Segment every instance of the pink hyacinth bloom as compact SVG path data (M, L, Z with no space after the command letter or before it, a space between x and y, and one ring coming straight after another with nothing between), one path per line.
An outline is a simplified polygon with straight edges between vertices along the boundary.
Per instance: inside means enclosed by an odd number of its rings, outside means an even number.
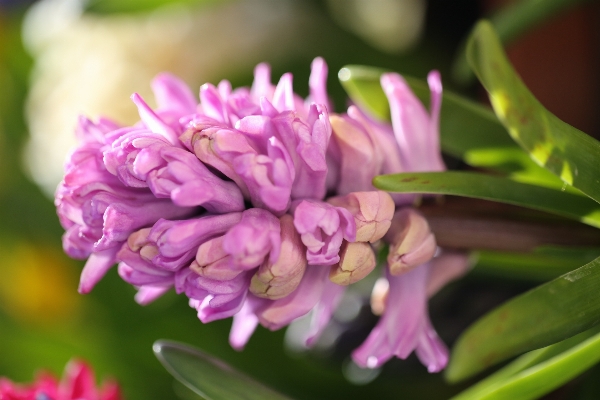
M254 206L268 210L279 216L286 212L289 207L291 192L295 174L293 162L287 151L276 137L272 137L268 140L266 154L244 154L234 159L233 164L234 171L241 177L249 191L250 197Z
M353 242L356 238L356 226L353 218L349 211L341 207L336 207L327 203L310 200L304 200L294 203L292 209L294 217L294 225L301 236L302 241L307 248L307 260L310 265L332 265L338 263L340 259L339 254L340 249L343 240Z
M400 275L431 260L436 252L437 246L436 241L427 221L419 212L412 208L406 207L398 210L395 214L390 228L386 235L386 239L390 244L390 250L387 258L389 270L392 275Z
M313 346L321 335L332 317L335 310L341 301L346 288L343 286L327 281L324 285L322 293L317 303L311 312L311 319L309 328L304 337L305 346Z
M5 400L122 400L119 386L113 381L108 381L103 384L101 388L96 387L93 370L82 361L72 360L66 366L63 378L60 382L52 375L48 373L40 373L35 382L29 385L19 385L12 382L6 378L0 378L0 399Z
M372 179L382 171L383 160L376 152L376 144L363 126L346 115L334 115L330 117L333 133L332 145L329 150L330 157L336 165L337 179L333 185L338 195L344 195L353 192L373 190Z
M176 221L160 219L148 232L146 242L140 249L140 254L143 258L164 269L173 271L184 267L195 257L198 247L204 242L216 236L223 234L240 221L242 217L242 212L217 215L209 215L198 218Z
M230 345L239 350L243 348L259 323L270 330L277 330L286 326L294 320L305 315L316 307L317 316L309 333L311 342L318 337L328 322L345 288L332 283L327 280L328 268L321 266L312 266L308 265L299 286L287 296L276 300L271 300L257 297L249 294L239 312L235 315L230 335Z
M234 278L226 281L212 279L200 276L188 268L185 268L176 272L175 277L175 289L177 293L185 293L190 299L190 306L197 309L199 318L204 324L216 320L231 317L240 310L246 297L251 276L250 272L241 273Z
M448 359L448 350L431 325L427 310L427 283L430 270L430 264L426 264L399 276L387 275L389 286L385 312L366 340L352 355L354 361L363 368L377 368L394 356L405 360L414 350L423 364L427 366L429 372L438 372L446 366Z
M263 263L264 259L268 256L270 262L275 262L279 256L281 243L279 219L267 211L259 208L252 208L243 212L240 222L233 227L225 234L223 242L223 248L228 254L232 256L232 267L243 269L251 269L257 267Z
M119 138L113 142L111 149L104 152L104 161L109 171L118 176L121 181L128 186L135 187L148 187L157 198L171 198L176 205L189 207L194 206L202 206L210 212L222 213L236 211L242 211L244 207L242 194L234 183L224 181L216 176L193 154L181 148L172 146L160 138L153 137L151 133L134 131Z
M281 236L281 248L279 256L274 262L269 259L265 259L251 280L250 291L255 295L259 297L274 300L285 297L296 289L302 278L307 265L306 254L306 249L302 243L300 237L293 224L293 218L289 213L280 218Z
M439 72L433 71L428 74L428 81L431 92L431 110L429 114L420 101L414 94L406 82L399 74L391 73L382 74L381 84L388 98L391 112L393 129L400 151L402 163L406 172L435 171L442 171L446 169L442 160L439 140L439 119L442 97L442 86Z
M61 223L67 231L63 237L63 246L68 254L76 258L89 258L82 272L79 290L83 293L89 292L115 262L118 249L131 233L138 229L151 225L161 217L176 218L188 216L193 211L189 208L176 206L170 201L155 198L150 192L127 187L106 169L102 160L102 153L106 145L106 136L117 126L102 119L97 125L82 117L77 132L83 144L71 154L67 163L65 177L57 189L55 202Z
M268 64L257 65L252 88L234 88L225 80L216 85L206 84L200 88L199 101L183 82L170 74L161 74L151 83L158 106L153 110L137 93L131 96L141 118L133 127L120 128L106 119L95 124L82 118L78 130L81 144L67 162L65 179L57 191L56 204L65 233L62 243L70 256L89 259L83 271L80 291L87 292L116 261L120 277L137 288L136 301L146 305L172 288L187 297L203 323L234 316L230 340L233 347L241 350L259 323L273 331L312 311L312 321L306 343L313 344L330 320L347 286L365 277L376 265L372 244L381 240L391 243L388 290L381 298L383 317L365 344L354 355L368 365L378 365L394 355L405 357L414 349L431 371L443 368L443 348L427 316L427 295L464 270L461 256L454 255L451 269L439 269L432 258L436 243L424 220L409 208L394 217L394 207L412 202L414 195L391 195L373 190L372 177L384 173L444 169L439 152L439 120L442 84L437 73L430 74L429 81L432 92L432 109L428 113L398 74L383 74L381 82L392 109L392 125L376 121L353 105L345 115L334 115L326 87L327 65L318 57L312 62L308 97L305 101L293 91L292 74L284 74L274 86Z

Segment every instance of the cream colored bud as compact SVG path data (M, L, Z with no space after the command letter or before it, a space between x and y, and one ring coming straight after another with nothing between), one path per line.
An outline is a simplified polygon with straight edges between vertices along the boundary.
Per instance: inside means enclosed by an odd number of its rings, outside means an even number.
M151 228L144 228L129 235L127 242L130 249L135 252L139 251L147 242L147 238Z
M293 218L289 213L280 218L281 232L281 248L279 257L275 263L271 263L267 257L253 277L250 284L250 291L258 297L267 298L275 300L286 296L296 289L304 273L307 264L306 255L306 249L302 243L301 238L293 224Z
M404 208L395 213L391 227L386 235L386 239L390 244L390 251L387 259L391 275L398 276L430 260L434 255L437 248L436 240L429 227L427 220L418 212L412 208Z
M211 279L220 280L229 280L234 278L243 271L240 269L231 268L231 256L223 250L223 244L224 236L220 236L203 243L199 247L196 256L196 260L193 261L189 268L197 274Z
M382 238L386 233L390 227L392 218L394 214L395 206L393 199L388 193L381 191L371 191L367 192L354 192L344 196L330 198L327 201L334 206L346 208L354 217L357 229L356 234L356 242L374 242Z
M332 266L330 271L329 278L332 282L341 285L348 285L356 282L367 276L376 266L376 259L373 250L369 244L364 242L356 242L352 243L344 241L340 250L340 262Z

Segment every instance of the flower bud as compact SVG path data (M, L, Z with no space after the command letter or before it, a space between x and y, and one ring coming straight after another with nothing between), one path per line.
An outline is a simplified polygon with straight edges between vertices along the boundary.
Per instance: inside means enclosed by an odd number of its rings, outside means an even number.
M232 257L224 250L223 246L224 236L220 236L201 244L198 249L195 259L189 267L193 271L199 275L215 280L229 280L234 278L243 271L242 269L234 268L232 264Z
M274 300L284 297L296 289L301 280L305 270L307 262L306 257L306 250L301 241L300 236L294 227L293 222L293 218L289 213L280 218L281 230L281 250L278 259L273 263L269 259L265 260L251 280L250 291L257 296Z
M337 207L342 207L348 210L354 216L354 220L356 224L356 242L368 242L372 243L382 238L386 233L390 227L392 218L394 214L395 206L393 199L388 193L381 191L373 191L369 192L354 192L345 196L328 198L327 202Z
M333 283L346 286L356 282L367 276L376 266L376 261L374 253L371 247L368 243L360 242L350 243L345 241L340 250L340 262L336 265L332 266L330 271L329 278Z
M400 275L430 260L433 256L437 248L435 238L430 229L426 219L418 212L411 208L403 208L396 212L392 221L392 224L386 236L386 240L390 243L390 251L387 259L391 275L395 276Z

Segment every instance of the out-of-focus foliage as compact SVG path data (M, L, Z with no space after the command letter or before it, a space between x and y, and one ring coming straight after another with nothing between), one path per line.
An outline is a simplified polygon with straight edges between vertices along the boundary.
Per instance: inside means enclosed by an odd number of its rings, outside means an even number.
M356 294L325 333L315 352L284 349L284 333L259 329L243 352L234 352L227 342L229 320L202 325L182 297L171 294L144 308L133 302L133 290L112 271L88 297L76 294L76 282L82 263L69 260L60 252L60 229L52 203L28 178L32 164L55 179L71 139L75 113L109 113L128 123L136 109L128 100L129 92L149 93L148 79L161 69L171 69L195 87L204 82L229 78L235 86L250 84L252 65L262 60L272 63L274 76L291 70L297 82L307 82L310 60L322 55L330 66L329 90L339 112L345 109L347 95L332 75L347 63L372 65L383 69L348 68L343 82L352 100L370 105L378 117L387 118L388 105L379 85L379 74L385 69L422 77L433 67L449 78L452 56L477 16L478 6L473 2L461 2L461 17L450 21L443 1L429 1L420 43L404 54L383 53L336 24L325 1L288 2L193 0L137 0L133 1L95 0L68 17L68 24L51 25L50 13L41 13L37 28L38 36L26 40L36 59L32 60L23 47L21 34L22 12L0 10L0 251L0 375L27 382L35 370L45 366L58 373L73 354L88 359L101 377L113 376L120 382L128 399L199 398L185 387L177 385L151 353L152 342L161 337L188 343L203 349L276 390L297 399L375 398L380 399L446 399L467 388L467 384L448 385L441 375L429 375L414 358L390 362L380 371L361 370L349 362L349 352L360 344L377 320L368 309L366 293ZM493 362L561 340L597 322L595 299L595 261L560 278L556 277L595 259L598 249L545 249L529 253L480 252L473 275L442 290L431 302L431 316L444 340L451 344L470 323L504 301L532 288L532 282L557 279L506 303L472 328L472 343L489 343L497 355L486 359L484 346L462 357L460 343L455 351L454 378L478 371ZM562 181L530 160L528 153L515 144L491 111L475 102L476 92L451 93L451 80L446 78L442 115L442 143L450 166L464 169L468 165L528 183L562 190ZM488 395L515 388L520 395L535 386L534 397L555 388L597 361L597 337L587 333L522 356L472 390L483 388ZM580 219L588 218L593 202L578 194L539 188L538 204L553 204L561 210L544 209ZM29 155L28 173L23 172L21 156L30 128L43 138ZM582 394L594 399L600 370L592 368L583 379ZM427 104L428 91L423 81L410 79L413 89ZM513 324L501 323L501 329L511 340L501 339L494 330L506 309ZM528 330L522 326L542 314L545 320ZM520 191L503 195L527 195L518 184L500 178ZM27 111L29 127L25 124L25 99L30 89ZM574 176L594 170L569 169ZM296 83L297 92L304 95L308 89ZM578 392L576 386L566 396L574 399ZM531 198L520 205L531 205ZM570 368L570 375L559 373Z

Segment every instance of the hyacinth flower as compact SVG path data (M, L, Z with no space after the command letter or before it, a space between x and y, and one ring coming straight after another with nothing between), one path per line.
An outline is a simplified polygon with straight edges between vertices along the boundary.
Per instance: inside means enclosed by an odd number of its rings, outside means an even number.
M104 119L95 124L83 118L80 123L81 145L72 153L56 197L58 214L66 231L62 241L69 256L89 259L82 273L80 291L86 294L116 262L120 277L137 288L136 301L147 305L171 289L187 297L203 323L233 317L230 343L241 350L259 324L274 331L311 312L313 320L306 342L313 344L327 325L347 286L365 278L376 266L373 243L383 240L391 244L392 252L388 271L389 293L382 296L383 324L396 323L415 301L414 323L403 329L400 339L381 336L382 328L375 329L372 338L355 353L368 358L375 342L378 364L396 354L393 341L409 340L400 354L404 356L414 350L434 354L423 358L442 365L443 343L421 349L410 338L434 337L426 308L431 268L418 265L429 262L436 248L433 236L420 216L410 208L395 210L406 203L406 198L374 190L370 182L375 175L424 168L432 170L443 168L436 139L416 140L411 135L436 135L441 89L438 75L432 74L433 105L430 117L398 75L381 78L392 106L393 126L374 121L354 105L343 115L333 114L326 89L327 67L321 58L313 62L306 101L293 92L291 74L286 74L273 86L267 64L256 66L253 87L233 89L228 81L201 86L198 101L184 83L169 74L161 74L151 83L159 107L153 110L137 93L131 97L141 119L132 127L121 127ZM397 308L390 303L398 288L413 284L414 293ZM420 146L413 154L432 160L418 164L406 158L413 153L404 147ZM400 108L406 102L421 112L407 113ZM442 274L433 286L440 287L449 274Z
M0 378L0 399L7 400L122 400L119 386L115 382L111 381L104 382L101 388L96 387L94 374L92 369L82 361L72 360L67 364L62 380L58 381L52 374L43 372L39 374L35 382L28 385L24 385L16 384L4 377Z
M89 257L82 273L79 290L83 293L88 293L116 261L116 254L120 247L135 230L150 225L162 217L171 218L179 218L189 215L193 210L188 207L180 207L167 200L156 198L150 191L126 186L107 170L103 161L102 152L108 146L107 137L117 126L108 120L101 120L96 124L82 117L79 122L78 135L82 141L82 145L70 154L65 167L66 171L65 177L57 189L55 200L60 221L66 232L63 238L63 247L70 256L81 259Z
M405 203L412 198L395 197L397 205L405 207L399 208L384 239L390 245L385 278L385 296L374 292L374 310L383 315L364 343L352 353L354 361L362 367L377 368L394 356L404 359L414 351L430 373L443 370L448 361L448 350L435 331L428 316L427 300L431 292L427 288L433 285L438 289L450 279L466 272L468 265L467 257L458 255L452 259L439 257L435 275L431 267L437 248L436 242L425 218ZM391 73L381 75L381 83L389 101L392 119L392 128L401 162L398 170L387 170L386 172L440 171L445 169L441 156L439 141L439 119L442 89L439 73L432 71L428 77L431 94L431 110L429 114L400 75ZM369 125L369 120L354 110L354 116ZM451 266L452 273L444 273L441 267ZM375 125L370 132L381 132L381 128ZM375 291L382 292L381 287L376 286Z

